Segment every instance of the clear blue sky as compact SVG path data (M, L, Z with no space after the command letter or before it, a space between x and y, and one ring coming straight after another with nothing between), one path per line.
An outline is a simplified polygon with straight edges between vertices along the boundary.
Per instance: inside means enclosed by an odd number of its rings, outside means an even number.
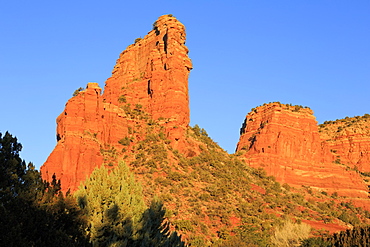
M102 88L120 53L138 37L143 37L152 29L152 23L162 14L173 14L187 27L187 43L194 68L191 72L189 81L190 93L191 125L197 124L206 129L210 136L232 154L239 137L239 129L247 113L254 107L268 102L277 101L312 107L319 123L329 120L370 113L370 0L345 1L337 0L302 0L204 1L200 0L176 1L98 1L94 0L86 1L38 1L20 0L16 1L1 1L0 8L0 78L1 91L0 132L10 131L23 144L22 159L33 162L37 167L41 166L56 144L55 119L63 110L65 104L76 88L87 86L87 82L98 82Z

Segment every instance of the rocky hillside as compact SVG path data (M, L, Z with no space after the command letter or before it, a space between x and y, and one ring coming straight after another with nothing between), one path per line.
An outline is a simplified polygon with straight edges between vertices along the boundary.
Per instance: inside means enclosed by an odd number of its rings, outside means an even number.
M351 168L364 173L370 173L370 115L366 114L363 116L359 116L332 121L325 121L323 124L319 125L319 134L336 158L336 163L341 163Z
M135 174L136 178L142 185L147 203L156 196L163 202L167 210L166 216L174 228L178 230L192 246L222 246L228 243L242 243L246 246L266 246L276 229L289 219L311 225L314 229L311 234L317 235L339 231L352 226L370 222L370 213L364 210L368 195L364 174L353 168L338 161L338 155L345 156L347 146L333 146L329 139L334 139L329 128L319 128L310 108L273 103L255 108L247 116L241 130L241 135L236 154L228 154L213 141L204 130L197 126L189 128L188 74L192 67L185 44L185 28L173 15L164 15L153 24L153 29L142 39L138 39L121 54L113 70L112 76L106 81L104 93L96 83L88 83L87 87L76 91L57 120L57 145L41 169L43 178L50 181L54 173L60 179L63 191L75 191L97 166L115 167L120 160L124 160ZM356 152L363 153L368 142L363 141ZM366 163L366 158L360 159Z

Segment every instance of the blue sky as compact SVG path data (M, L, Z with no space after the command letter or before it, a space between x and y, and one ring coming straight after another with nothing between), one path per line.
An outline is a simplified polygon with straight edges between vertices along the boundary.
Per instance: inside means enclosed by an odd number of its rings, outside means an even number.
M190 0L186 1L94 1L37 1L1 1L0 6L0 79L1 91L0 132L10 131L23 145L22 158L40 167L56 144L55 119L63 110L65 104L76 88L87 86L87 82L97 82L103 87L120 53L138 37L143 37L151 30L153 22L162 14L172 14L187 27L187 44L194 67L189 78L191 125L197 124L206 129L210 136L226 150L232 153L239 138L239 130L246 115L253 107L270 102L277 101L307 106L313 109L318 122L365 114L370 112L370 1L313 0L217 1Z

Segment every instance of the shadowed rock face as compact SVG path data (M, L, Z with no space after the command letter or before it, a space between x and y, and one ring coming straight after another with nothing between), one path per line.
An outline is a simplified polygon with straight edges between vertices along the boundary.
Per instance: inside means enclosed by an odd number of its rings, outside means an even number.
M50 181L54 172L61 181L63 192L68 190L75 191L81 181L85 180L94 168L104 163L116 164L118 156L123 155L121 151L122 146L117 142L130 135L132 138L128 141L133 141L142 139L140 128L146 124L147 119L138 116L132 117L131 110L135 109L139 112L146 112L149 118L159 121L163 127L163 131L171 141L171 145L180 151L185 147L184 132L188 126L189 118L188 74L192 67L191 61L188 56L188 50L185 44L185 27L174 17L165 15L159 18L153 25L153 29L142 39L129 46L120 55L113 70L112 75L106 82L103 95L97 83L88 83L87 88L68 101L64 111L57 117L57 145L41 169L43 178Z
M294 186L308 186L331 193L336 192L340 195L347 196L353 198L368 198L368 191L366 185L358 173L341 164L335 162L337 156L332 153L333 144L329 143L320 136L317 123L311 109L274 103L272 103L258 107L248 114L241 130L241 134L239 142L237 146L237 151L241 151L246 162L253 167L263 167L269 175L275 176L280 183L287 183ZM342 150L340 144L336 146L338 150Z

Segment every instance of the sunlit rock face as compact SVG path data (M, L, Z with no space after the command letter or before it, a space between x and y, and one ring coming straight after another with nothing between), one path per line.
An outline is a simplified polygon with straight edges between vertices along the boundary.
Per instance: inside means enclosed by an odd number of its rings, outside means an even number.
M332 151L332 146L320 135L317 123L311 109L277 103L271 103L253 109L246 117L245 121L241 129L241 134L237 149L242 155L245 161L252 167L262 167L266 170L268 174L276 177L277 181L298 187L306 186L331 193L337 192L340 195L347 196L353 198L368 198L368 190L366 185L361 177L356 171L349 169L345 166L336 162L336 156Z
M61 182L63 191L75 191L79 185L95 168L104 164L115 165L120 157L124 156L128 151L123 149L119 141L129 136L129 142L133 142L143 139L143 129L150 118L160 123L166 136L170 140L173 147L181 151L186 149L185 132L189 123L188 75L192 67L191 61L188 56L188 50L185 44L185 27L174 17L167 15L160 17L153 25L153 29L142 39L138 39L124 51L120 55L113 70L112 75L106 82L103 94L101 88L95 83L88 83L86 89L81 91L67 102L64 111L57 117L57 145L41 169L42 177L50 182L54 173ZM133 108L137 112L146 112L145 116L133 116L132 112Z
M319 126L319 131L321 138L325 140L327 145L330 147L331 152L335 155L337 163L341 163L361 172L370 173L370 114L365 114L364 116L350 117L334 121L327 121Z

